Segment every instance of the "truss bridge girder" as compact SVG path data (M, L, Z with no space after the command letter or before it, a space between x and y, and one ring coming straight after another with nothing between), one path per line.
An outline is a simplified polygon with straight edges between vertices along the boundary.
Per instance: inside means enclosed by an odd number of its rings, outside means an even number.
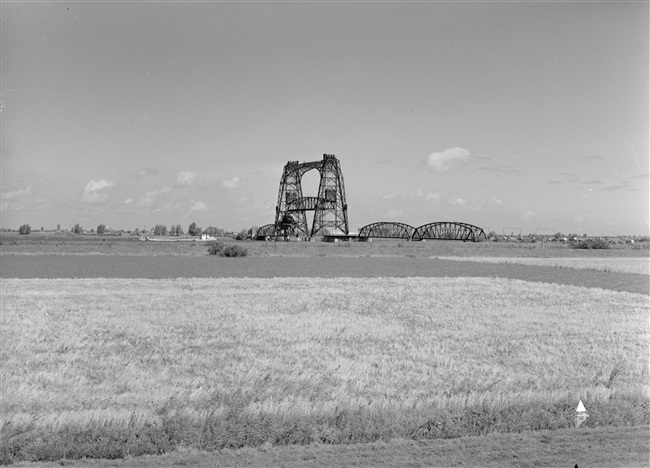
M309 211L313 211L330 207L330 208L334 208L334 203L325 199L320 199L317 197L304 197L292 201L292 202L287 205L287 211L290 212Z
M389 238L404 239L411 240L415 228L407 224L395 222L375 222L360 228L358 237L363 238Z
M276 234L276 228L275 224L268 224L261 227L259 227L255 235L255 239L259 240L263 240L267 239L274 238Z
M367 238L403 239L417 241L425 240L429 239L434 240L448 240L477 241L488 238L482 228L470 224L458 222L435 222L426 224L416 228L407 224L396 222L375 222L362 227L359 231L358 238Z
M487 237L482 228L470 224L457 222L434 222L419 227L413 232L412 240L424 240L428 239L443 240L456 240L471 241L478 242L481 238L486 239Z

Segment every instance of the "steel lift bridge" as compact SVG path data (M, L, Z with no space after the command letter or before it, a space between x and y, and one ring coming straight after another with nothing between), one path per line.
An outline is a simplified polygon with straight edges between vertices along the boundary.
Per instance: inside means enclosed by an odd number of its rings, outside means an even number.
M298 161L290 161L285 165L280 184L274 225L263 226L265 231L277 238L280 232L281 221L286 214L291 215L295 221L295 231L306 237L310 237L320 234L348 234L349 230L347 210L343 177L338 159L333 155L324 154L321 161L299 163ZM312 170L316 170L321 174L317 196L303 196L301 181L304 174ZM315 211L312 226L308 227L306 211Z

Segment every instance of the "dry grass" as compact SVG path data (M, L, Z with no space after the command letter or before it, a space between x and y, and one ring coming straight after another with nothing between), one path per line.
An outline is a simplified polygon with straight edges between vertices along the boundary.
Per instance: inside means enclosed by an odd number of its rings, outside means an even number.
M650 259L646 258L632 258L628 257L616 258L547 258L513 257L458 257L440 256L435 258L448 260L502 264L513 264L550 267L559 268L582 269L610 272L626 273L650 275Z
M205 450L232 447L318 442L346 443L403 438L443 438L501 432L571 427L578 398L583 400L590 413L586 426L648 424L648 299L645 295L507 280L399 278L281 279L77 280L2 280L1 361L0 373L2 454L5 460L92 456L108 458L169 451L180 445Z

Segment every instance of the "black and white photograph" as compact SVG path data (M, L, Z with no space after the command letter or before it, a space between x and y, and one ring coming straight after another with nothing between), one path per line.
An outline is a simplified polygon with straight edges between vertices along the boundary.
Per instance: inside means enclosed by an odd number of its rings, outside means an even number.
M0 464L27 467L451 467L649 467L650 460L650 3L646 0L394 1L0 0Z

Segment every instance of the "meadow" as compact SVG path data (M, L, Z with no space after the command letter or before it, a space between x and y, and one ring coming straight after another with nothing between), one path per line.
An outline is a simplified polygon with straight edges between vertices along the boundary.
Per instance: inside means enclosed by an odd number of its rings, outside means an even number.
M240 245L248 250L248 255L254 257L396 257L423 258L452 256L451 257L571 258L648 258L650 254L650 243L624 244L613 245L610 250L588 250L572 249L569 244L555 243L483 242L434 241L412 242L400 240L381 240L375 239L371 242L349 242L327 243L318 241L309 242L236 241L230 238L220 238L224 243ZM200 257L207 254L207 243L195 240L173 241L139 241L137 236L109 236L35 233L25 236L5 232L0 234L0 253L15 255L63 255L142 256L152 257L161 256L177 256Z
M210 452L246 448L267 451L286 445L331 444L389 444L393 441L418 441L526 433L530 431L616 431L632 425L648 433L648 388L649 302L646 294L497 278L339 278L39 279L3 279L0 288L2 297L0 382L2 389L0 432L2 461L120 458L149 454ZM581 398L591 415L580 428L574 429L575 407ZM640 453L647 459L647 443Z
M369 243L263 242L224 240L248 248L250 257L234 259L208 257L205 242L141 242L132 237L1 234L0 239L0 394L0 462L28 466L59 466L350 466L529 466L645 466L650 452L648 405L648 244L618 245L608 251L573 250L562 244L373 241ZM584 401L591 415L578 430L573 426L577 399Z
M605 258L578 258L574 257L556 258L506 257L437 257L444 260L474 262L496 264L511 264L574 269L624 273L650 275L650 259L646 258L617 258L613 257Z

